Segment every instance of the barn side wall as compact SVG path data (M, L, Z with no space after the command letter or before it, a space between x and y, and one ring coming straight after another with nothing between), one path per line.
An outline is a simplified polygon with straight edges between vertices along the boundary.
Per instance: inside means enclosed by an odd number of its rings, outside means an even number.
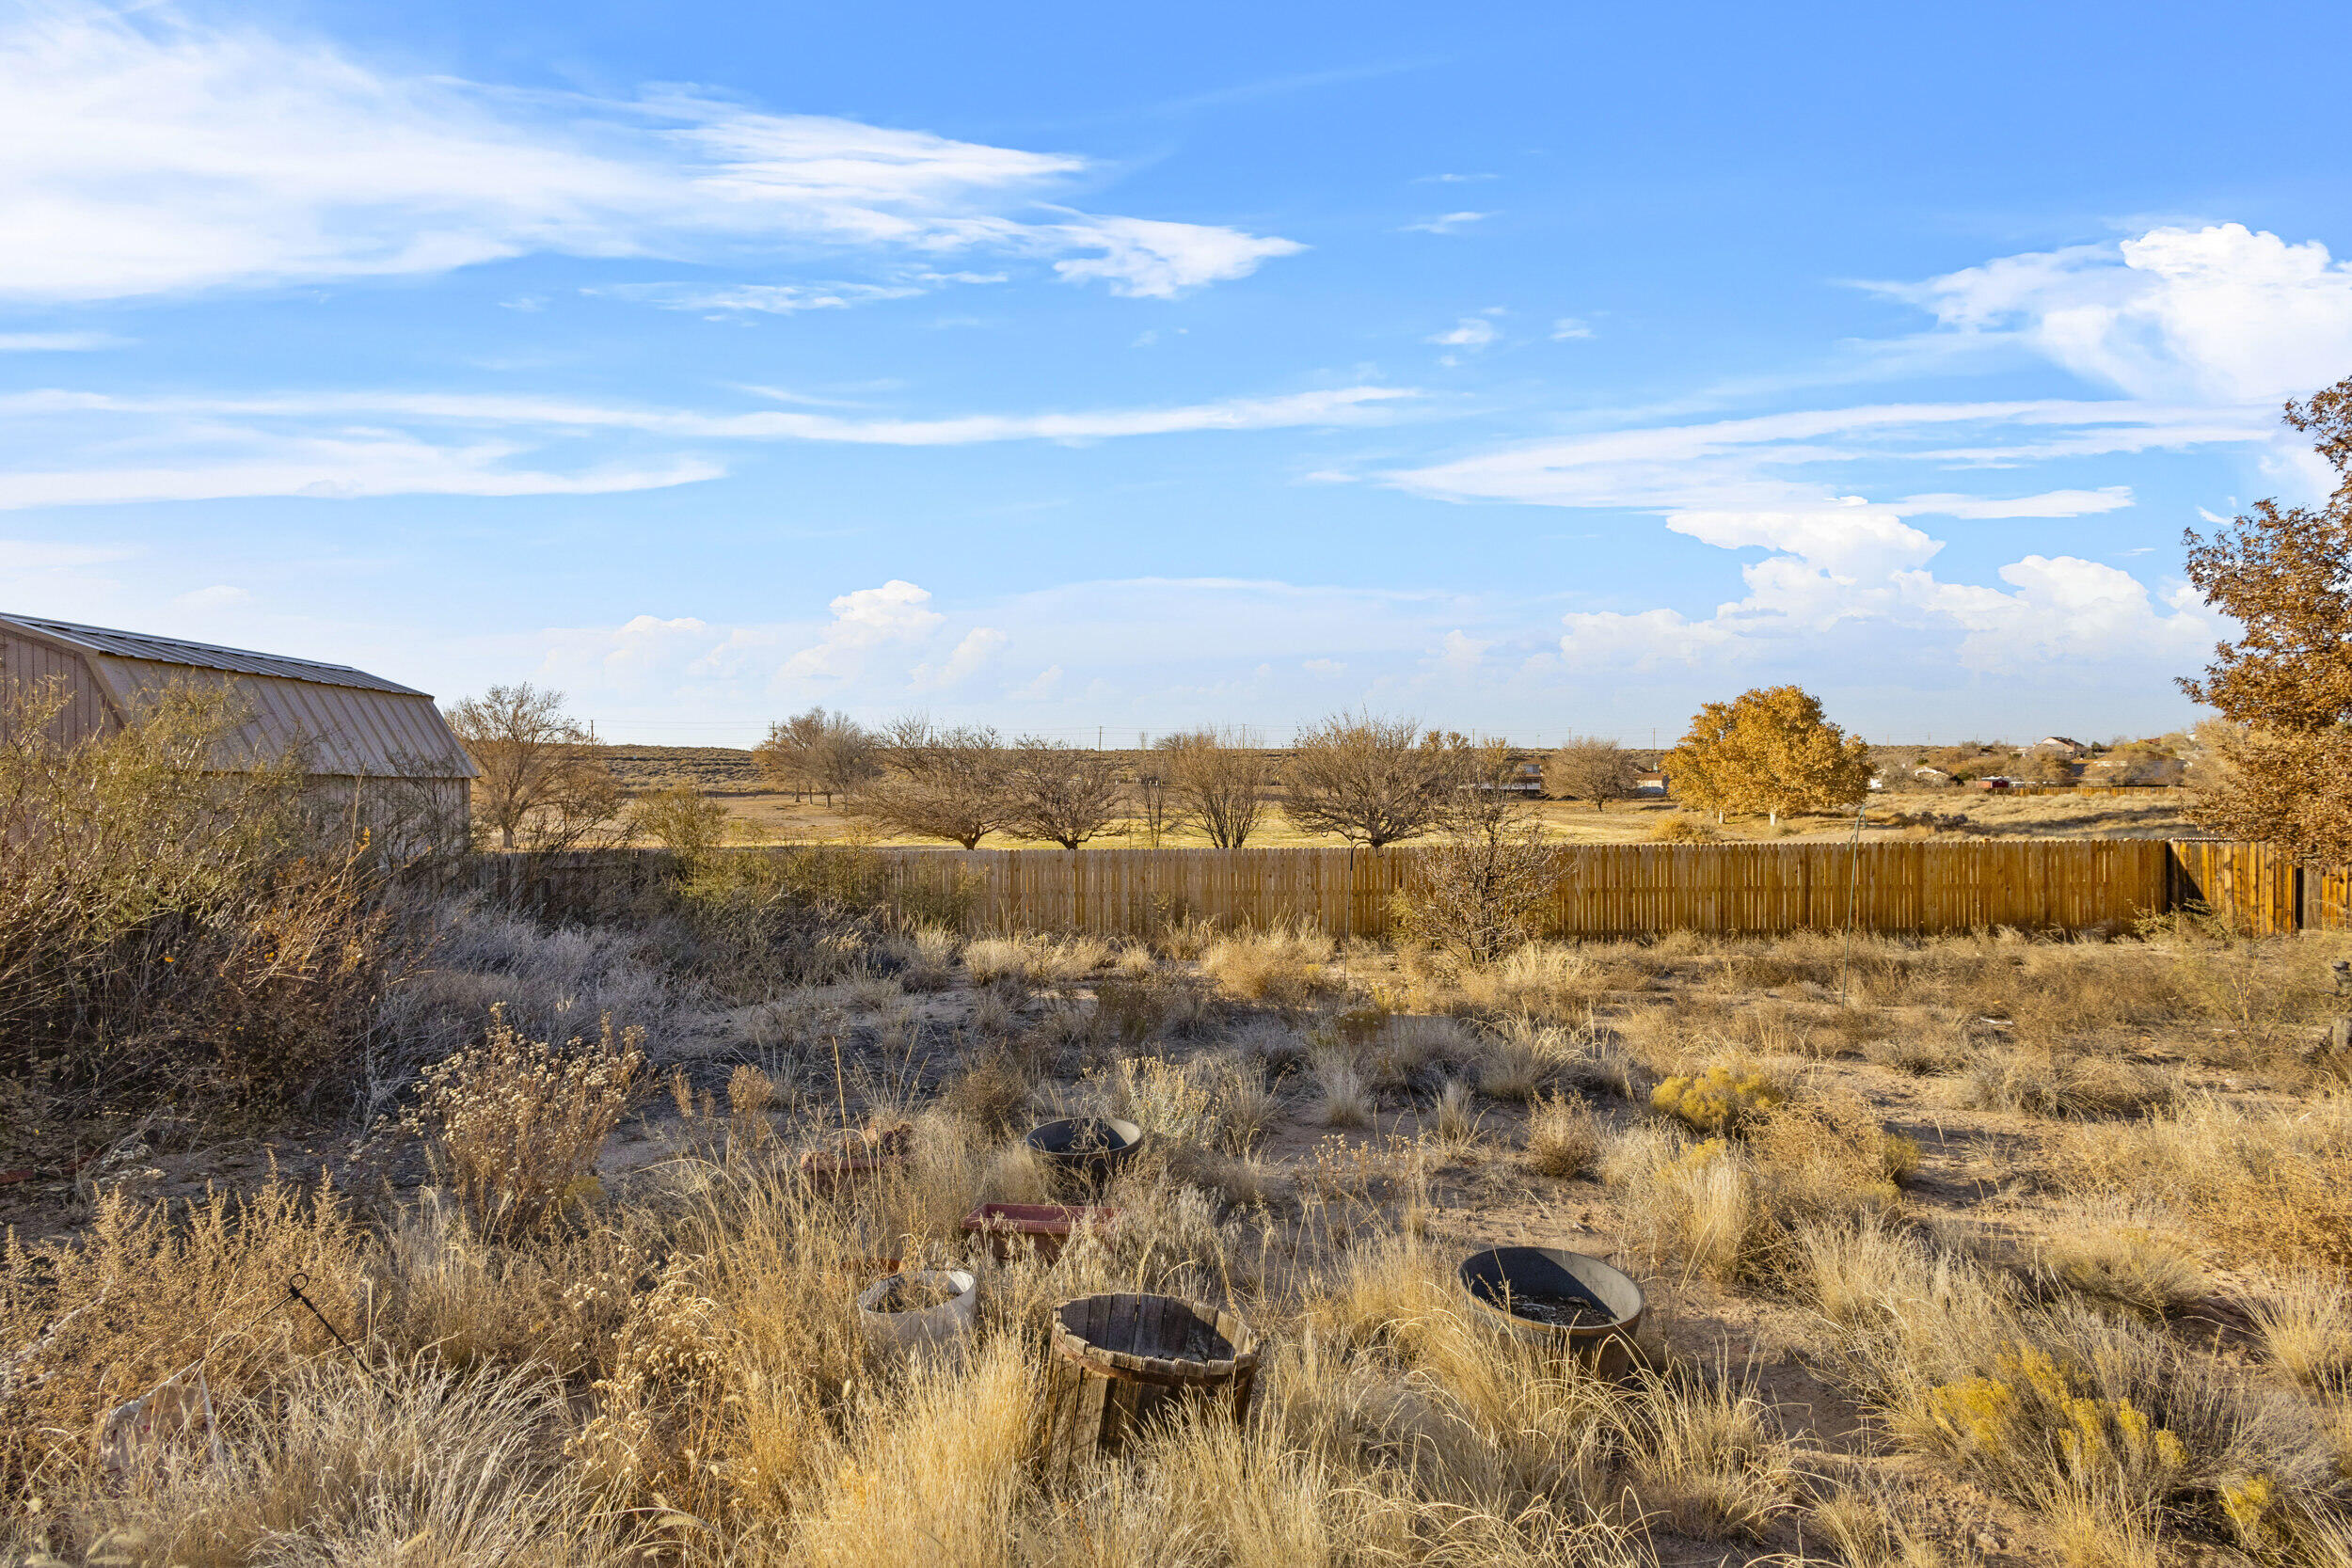
M48 726L49 738L57 745L71 745L109 729L116 721L104 693L83 657L0 629L0 700L12 705L44 690L61 692L65 704Z

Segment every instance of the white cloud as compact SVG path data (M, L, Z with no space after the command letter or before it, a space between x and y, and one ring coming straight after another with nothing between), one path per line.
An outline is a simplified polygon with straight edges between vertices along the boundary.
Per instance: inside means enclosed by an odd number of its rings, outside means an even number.
M1329 676L1343 673L1347 668L1346 662L1326 657L1317 657L1302 661L1300 668L1311 674Z
M0 353L90 352L128 345L131 340L102 332L87 331L0 333Z
M603 494L683 484L715 477L725 470L714 464L691 458L663 459L647 465L602 464L564 474L510 466L505 461L523 450L510 442L434 443L386 432L318 436L284 436L214 428L187 433L178 460L142 463L120 458L109 463L94 449L85 467L0 469L0 510L50 506L260 497L349 499L406 494L500 496Z
M309 395L131 397L59 391L0 395L0 416L8 418L15 464L0 450L0 508L260 496L349 498L403 494L498 496L608 493L683 484L721 476L725 467L699 454L672 454L554 472L523 463L537 443L589 431L633 433L677 441L756 442L788 440L916 447L1021 440L1079 442L1129 436L1360 423L1380 419L1387 406L1417 395L1412 389L1359 387L1171 407L1025 415L976 415L930 420L866 419L778 410L722 414L615 406L528 397L354 392ZM385 428L392 423L432 428L437 436Z
M1809 507L1835 502L1844 490L1835 470L1848 465L1909 463L1948 467L2213 444L2266 442L2277 423L2271 410L2210 410L2133 403L2042 400L2034 402L1885 404L1582 435L1521 443L1384 477L1403 488L1441 499L1506 500L1565 506L1668 509ZM1984 437L1974 446L1944 446L1957 434Z
M1010 694L1015 700L1030 702L1044 702L1056 695L1064 678L1064 668L1059 664L1054 664L1041 671L1033 679L1013 690Z
M252 594L242 587L221 584L190 591L175 596L174 603L192 611L233 608L250 601Z
M1578 317L1563 317L1555 321L1549 336L1555 341L1591 339L1595 334L1589 324Z
M1453 233L1471 224L1482 221L1496 214L1492 213L1465 211L1443 214L1406 225L1403 231L1426 233L1441 235Z
M1454 678L1466 678L1476 673L1486 652L1495 645L1494 640L1472 637L1457 627L1448 630L1440 640L1435 657L1437 664Z
M768 285L759 284L703 285L677 283L609 285L586 293L645 303L666 309L789 314L814 309L845 309L880 300L913 297L928 293L925 287L911 285L893 286L836 282L831 283Z
M1010 642L1008 634L998 628L980 626L968 632L941 665L918 664L911 673L911 683L918 689L947 690L960 687L991 662Z
M915 644L927 640L946 622L946 616L930 608L930 593L903 579L892 579L879 588L857 590L830 601L834 620L817 642L786 659L778 673L785 680L817 678L846 680L864 673L868 657L877 650L894 644Z
M535 252L709 261L826 248L932 259L977 251L1057 259L1063 277L1102 280L1120 293L1159 296L1245 274L1298 245L1224 228L1073 214L1051 201L1089 166L1081 156L1008 149L826 117L773 115L680 90L611 102L382 71L327 44L271 35L257 25L212 26L163 5L119 12L66 0L23 12L0 36L0 144L11 149L0 176L0 296L77 301L305 280L428 273Z
M1905 515L1925 514L1980 519L2060 518L2101 514L2135 505L2132 487L2117 484L2094 490L2060 490L2010 499L1978 497L1945 493L1910 496L1890 504L1890 508Z
M52 571L111 563L130 559L135 552L120 546L58 544L55 542L0 539L0 571L19 572Z
M1453 173L1449 172L1417 177L1413 183L1431 182L1453 183L1489 182L1499 178L1495 173Z
M2319 240L2291 245L2275 234L2232 223L2198 229L2162 228L2116 243L2011 256L1916 284L1875 285L1881 292L1930 309L1948 333L2010 338L2086 378L2115 386L2135 397L2270 404L2331 384L2352 364L2352 265L2334 261Z
M1469 348L1480 348L1492 343L1498 336L1498 330L1492 322L1481 317L1465 317L1454 328L1427 339L1430 343Z
M1247 277L1266 261L1304 251L1305 245L1285 239L1258 237L1228 228L1107 216L1062 226L1057 231L1071 249L1100 248L1101 255L1055 261L1053 269L1067 279L1104 281L1114 293L1134 297L1169 298L1211 283Z

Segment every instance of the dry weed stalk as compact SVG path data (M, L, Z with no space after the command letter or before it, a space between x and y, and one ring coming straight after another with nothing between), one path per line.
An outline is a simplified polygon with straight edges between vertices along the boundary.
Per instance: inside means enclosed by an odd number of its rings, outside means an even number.
M428 1069L409 1125L430 1139L450 1181L485 1233L501 1238L524 1235L544 1225L566 1198L581 1196L607 1138L628 1106L644 1065L641 1029L615 1030L609 1017L594 1045L576 1038L564 1047L527 1039L494 1010L486 1041Z

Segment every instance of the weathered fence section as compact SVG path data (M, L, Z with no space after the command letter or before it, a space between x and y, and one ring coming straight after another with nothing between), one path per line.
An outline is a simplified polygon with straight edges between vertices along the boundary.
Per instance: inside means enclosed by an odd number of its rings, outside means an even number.
M2081 930L2160 912L2190 898L2232 910L2260 893L2276 902L2277 870L2244 870L2225 853L2248 846L2175 846L2160 840L2009 840L2005 841L1572 846L1556 850L1557 882L1543 926L1551 937L1636 937L1680 929L1730 934L1844 929L1916 934L2005 927L2040 930ZM1382 935L1435 850L1281 847L1233 850L1097 848L1077 851L884 849L861 852L873 894L902 908L960 909L968 930L1043 929L1142 934L1186 917L1230 928L1307 922L1337 935ZM552 911L620 907L675 873L675 860L660 851L615 851L544 858L487 857L478 883L490 893ZM2265 928L2294 929L2300 910L2292 894Z
M1575 846L1557 850L1558 874L1545 933L1556 937L1629 937L1677 929L1759 934L1846 927L1885 932L1932 932L1996 927L2071 930L2130 920L2166 908L2169 871L2165 842L2153 840L2040 840L1988 843ZM1041 928L1138 934L1183 916L1232 927L1310 922L1336 935L1380 935L1389 930L1399 895L1408 893L1433 851L1417 847L1361 850L1288 847L1227 851L1195 849L1043 851L886 852L893 888L921 892L934 907L957 885L965 888L974 929Z

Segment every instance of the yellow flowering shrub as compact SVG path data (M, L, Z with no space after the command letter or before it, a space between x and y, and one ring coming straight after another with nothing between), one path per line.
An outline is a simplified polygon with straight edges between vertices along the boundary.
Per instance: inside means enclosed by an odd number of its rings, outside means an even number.
M1756 1071L1738 1072L1728 1066L1717 1065L1695 1076L1676 1075L1660 1084L1652 1094L1652 1109L1675 1117L1702 1133L1736 1135L1788 1100L1786 1090Z

